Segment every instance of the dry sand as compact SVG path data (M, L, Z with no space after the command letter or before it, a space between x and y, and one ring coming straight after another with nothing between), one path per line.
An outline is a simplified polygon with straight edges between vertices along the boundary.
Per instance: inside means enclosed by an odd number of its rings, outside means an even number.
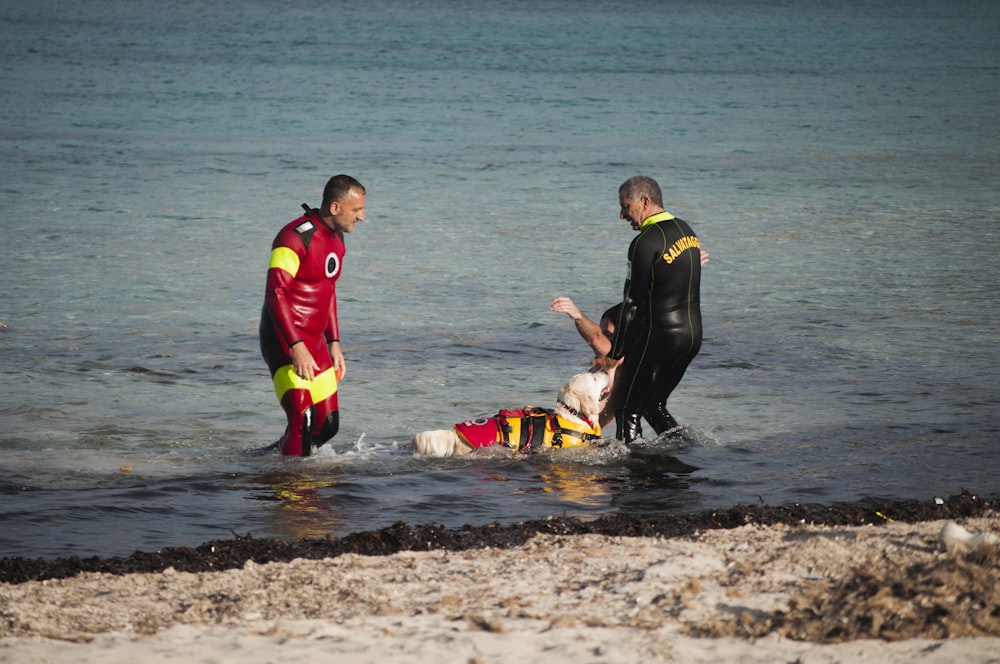
M336 558L247 565L242 569L200 573L175 572L117 575L86 573L73 578L0 585L0 663L38 663L279 662L291 661L480 663L495 662L808 662L1000 662L1000 602L996 545L942 546L943 520L844 527L753 525L674 538L537 535L520 548L396 553L388 556L343 555ZM970 532L997 533L997 515L960 521Z

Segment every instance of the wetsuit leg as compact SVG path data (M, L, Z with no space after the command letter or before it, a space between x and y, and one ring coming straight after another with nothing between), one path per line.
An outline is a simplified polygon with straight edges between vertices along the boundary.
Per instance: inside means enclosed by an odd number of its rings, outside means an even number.
M648 404L654 388L653 378L657 364L651 353L639 346L633 346L627 350L623 364L618 369L622 376L615 413L616 427L616 438L630 444L642 436L640 417Z
M288 422L285 433L277 443L283 455L304 456L310 456L312 447L314 414L311 396L308 390L298 389L290 389L285 392L280 401L285 412Z
M641 437L640 416L644 417L658 434L677 428L679 424L668 411L666 406L669 396L682 379L687 367L698 351L690 352L678 362L669 338L660 340L652 336L652 341L644 347L637 346L628 350L623 364L619 371L624 371L621 399L616 410L617 438L629 444Z
M327 442L335 436L339 430L339 421L338 398L336 392L328 398L314 405L315 414L316 418L314 423L313 438L315 445L320 446Z
M654 404L646 408L643 413L643 417L650 423L656 433L659 434L678 428L679 424L666 408L666 402L662 401Z
M337 391L337 382L329 353L322 338L305 340L309 349L321 369L311 382L301 379L294 372L290 355L280 343L272 326L263 321L260 328L260 342L262 354L269 368L277 397L286 414L288 423L284 435L277 443L283 454L307 456L311 454L313 443L322 444L334 435L339 427Z
M640 416L637 412L633 414L616 416L616 438L625 442L625 444L630 444L637 440L642 438L642 432Z
M656 387L654 394L643 411L643 415L658 435L668 431L678 428L680 425L667 409L667 400L672 392L680 382L690 361L688 358L681 362L669 367L658 368L654 378Z
M288 419L288 427L280 445L283 454L309 456L313 445L321 445L334 436L339 428L339 419L337 389L334 369L331 367L315 376L314 381L307 381L297 378L290 364L278 369L273 378L276 393L280 394L280 401Z

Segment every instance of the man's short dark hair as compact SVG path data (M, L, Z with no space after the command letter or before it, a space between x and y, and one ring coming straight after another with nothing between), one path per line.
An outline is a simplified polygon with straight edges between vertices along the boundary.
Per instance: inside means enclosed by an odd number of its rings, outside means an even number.
M352 189L357 190L362 194L366 193L363 185L354 178L348 175L340 174L330 178L326 184L323 194L323 198L322 209L327 210L331 203L343 200Z
M619 303L607 309L600 318L609 320L613 323L617 321L622 304L623 303Z

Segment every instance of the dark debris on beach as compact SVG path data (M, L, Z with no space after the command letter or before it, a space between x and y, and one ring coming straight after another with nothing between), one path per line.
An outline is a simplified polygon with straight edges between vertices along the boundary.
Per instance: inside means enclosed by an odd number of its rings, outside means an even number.
M294 542L237 535L232 540L215 540L196 547L173 547L150 552L136 552L127 557L70 557L51 560L14 557L0 559L0 582L14 584L37 580L67 578L86 572L118 574L159 572L169 568L186 572L202 572L241 568L248 560L260 564L298 559L323 559L350 553L373 556L389 555L402 551L441 550L456 551L489 548L505 549L520 546L537 534L675 537L686 536L705 530L734 528L746 525L803 525L854 526L885 523L889 520L910 523L932 520L977 517L1000 511L1000 498L986 498L964 491L958 495L946 499L873 501L865 504L836 504L830 505L792 504L781 506L739 504L733 507L694 514L667 514L660 516L609 515L592 520L558 517L506 525L493 524L455 528L431 525L412 526L401 521L380 530L353 533L342 538L306 539Z

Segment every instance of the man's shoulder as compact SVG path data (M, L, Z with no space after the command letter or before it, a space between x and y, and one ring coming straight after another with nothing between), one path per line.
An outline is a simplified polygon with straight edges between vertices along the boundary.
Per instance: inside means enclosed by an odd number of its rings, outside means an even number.
M649 226L646 230L657 230L660 237L671 237L689 235L696 235L689 223L678 217L673 217Z
M306 215L286 223L278 232L275 239L275 244L280 245L295 244L300 243L304 246L308 246L313 236L322 226L315 217Z

